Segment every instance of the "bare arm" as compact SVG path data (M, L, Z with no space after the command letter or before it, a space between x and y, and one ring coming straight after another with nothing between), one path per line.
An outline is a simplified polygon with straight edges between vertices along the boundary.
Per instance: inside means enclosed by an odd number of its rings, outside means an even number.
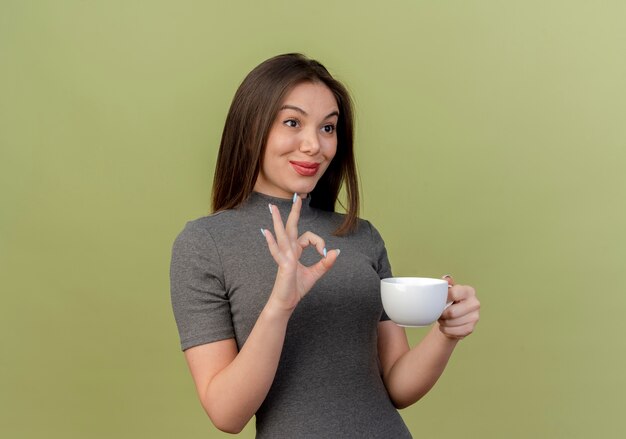
M383 378L388 392L392 401L397 408L405 408L422 398L435 384L443 372L457 342L444 336L437 327L433 327L424 339L412 349L410 350L404 329L391 321L379 323L378 331L379 337L379 353L383 367Z
M299 261L303 249L313 244L320 254L324 255L324 240L308 231L298 238L297 225L302 201L298 196L284 228L278 210L273 205L270 209L273 219L276 238L267 230L263 232L272 256L278 265L276 280L269 299L245 343L239 353L234 338L193 347L185 351L185 356L196 386L197 392L203 407L217 428L230 433L239 433L254 415L264 400L274 379L284 342L287 324L294 309L321 276L332 267L338 255L338 251L331 251L316 264L310 267L303 266Z
M226 432L237 433L241 431L257 410L265 398L273 381L282 349L287 323L291 313L266 306L259 317L245 344L239 353L234 338L193 347L185 351L185 356L196 386L199 398L204 409L216 427Z
M423 340L410 350L404 329L389 320L378 324L378 347L383 373L383 380L392 401L397 408L404 408L418 401L433 387L443 372L459 340L472 333L478 319L478 311L480 307L473 288L459 285L450 289L449 298L456 303L449 307Z

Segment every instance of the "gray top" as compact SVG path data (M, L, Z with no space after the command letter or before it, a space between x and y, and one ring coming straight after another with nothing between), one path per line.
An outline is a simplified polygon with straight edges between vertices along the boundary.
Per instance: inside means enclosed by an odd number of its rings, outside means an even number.
M298 232L311 231L325 239L327 249L340 249L341 253L334 266L299 303L289 321L282 353L274 381L265 400L256 414L257 438L411 438L410 433L389 398L382 380L377 348L377 326L383 314L380 296L380 278L391 277L391 270L382 238L369 222L360 219L356 231L345 237L332 236L333 232L343 220L342 215L311 208L304 199ZM291 201L253 193L248 201L236 209L221 212L189 222L174 243L171 267L171 297L182 349L234 337L240 349L244 344L271 292L278 268L259 229L273 229L268 203L277 205L285 222L291 208ZM320 259L319 254L311 247L303 252L301 262L308 266Z

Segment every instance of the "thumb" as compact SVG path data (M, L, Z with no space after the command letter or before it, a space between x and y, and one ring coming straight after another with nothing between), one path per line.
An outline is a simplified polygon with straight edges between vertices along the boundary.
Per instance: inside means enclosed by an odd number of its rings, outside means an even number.
M328 270L330 270L336 261L340 253L339 249L328 251L326 257L323 258L315 264L309 268L315 273L317 279L321 278Z

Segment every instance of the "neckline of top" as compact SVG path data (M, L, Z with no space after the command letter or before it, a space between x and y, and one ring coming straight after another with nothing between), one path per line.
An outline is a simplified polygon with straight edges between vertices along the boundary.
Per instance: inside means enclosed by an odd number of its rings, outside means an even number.
M289 199L281 198L253 191L244 205L255 209L258 208L263 208L267 210L269 204L275 205L279 210L284 220L290 213L293 203L293 199ZM305 198L302 198L302 205L300 215L300 219L309 219L316 216L316 209L310 206L310 195Z

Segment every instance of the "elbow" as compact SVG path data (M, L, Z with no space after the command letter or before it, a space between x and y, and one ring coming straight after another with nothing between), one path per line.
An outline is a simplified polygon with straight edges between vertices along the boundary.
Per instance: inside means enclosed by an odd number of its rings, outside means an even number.
M399 410L404 409L412 405L421 399L421 397L420 397L416 399L407 400L409 399L401 400L396 400L392 399L392 404L393 404L395 408Z
M200 402L206 414L214 426L221 431L230 434L239 434L246 426L250 420L254 416L254 412L246 409L244 404L240 401L222 397L217 397L210 392L207 385L205 392L199 394Z
M248 422L241 420L236 417L231 416L227 413L222 412L219 410L209 410L209 407L204 406L205 411L214 426L221 431L226 433L233 434L238 434L244 429Z
M413 404L411 402L404 400L395 399L391 399L392 403L396 409L400 410L408 407Z
M211 419L213 425L218 429L223 432L231 434L238 434L242 431L246 424L241 425L236 423L228 422L222 422L221 420Z
M394 407L399 410L403 409L411 405L412 403L407 396L404 389L399 389L396 387L392 386L389 380L384 379L383 381L385 385L389 399Z
M392 401L394 406L397 410L401 410L409 406L406 404L402 404Z
M422 399L423 395L424 397L427 392L421 391L415 392L389 392L389 396L391 401L395 408L399 410L404 409L412 405Z

